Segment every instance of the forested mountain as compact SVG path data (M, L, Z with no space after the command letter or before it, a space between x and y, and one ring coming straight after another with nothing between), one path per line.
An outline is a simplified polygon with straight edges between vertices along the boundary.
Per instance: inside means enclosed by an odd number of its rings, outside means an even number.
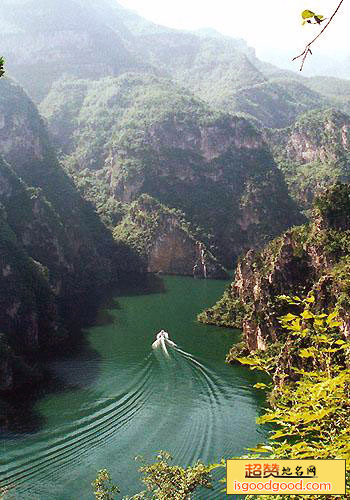
M237 395L210 379L217 339L202 342L209 349L210 370L180 348L181 363L167 367L149 355L150 336L168 313L171 325L183 331L184 339L191 337L188 320L211 286L176 276L174 294L165 287L173 278L160 279L155 274L228 279L228 269L235 268L234 280L219 302L199 315L200 322L243 329L243 341L232 347L226 359L265 370L273 378L274 391L270 400L278 409L273 417L269 411L264 421L277 423L280 442L268 448L277 458L349 458L349 336L350 336L350 82L333 77L307 78L261 61L244 40L224 36L210 29L190 32L161 27L124 8L114 0L2 0L0 5L0 56L5 56L6 77L0 79L0 428L10 430L15 407L24 413L26 402L14 397L27 390L41 396L45 383L45 363L55 350L68 356L84 350L82 325L95 318L103 294L135 277L144 285L150 272L153 281L166 289L157 289L157 300L138 300L145 291L140 284L127 298L118 318L108 317L111 322L103 333L98 327L88 360L82 359L80 378L70 377L74 362L65 358L56 385L68 389L65 407L75 399L78 418L61 425L75 410L53 419L52 436L41 434L35 466L28 462L29 453L15 455L6 471L6 482L21 487L32 473L38 478L39 490L51 493L51 481L63 463L67 466L112 440L115 432L132 434L134 418L153 428L148 441L158 434L147 405L154 393L162 403L154 409L166 419L170 412L163 395L173 382L180 383L179 371L186 366L184 389L188 403L198 415L201 412L188 389L198 391L211 417L200 415L198 434L214 440L215 413L221 410L218 401L226 399L229 405ZM181 468L163 464L168 474L174 471L196 486L190 467L184 475ZM104 469L93 484L98 490L110 477ZM155 467L143 467L143 473L158 474L163 454ZM40 473L48 477L48 490L42 489ZM151 385L159 372L165 385ZM155 483L156 493L163 494L158 475ZM146 351L134 349L135 342L145 343ZM230 422L231 405L221 421ZM113 357L103 358L105 351L113 350ZM230 344L223 344L217 361ZM183 294L180 308L174 299ZM17 458L20 457L20 471L16 472Z
M168 207L180 209L191 224L194 232L229 267L242 251L259 245L301 220L296 208L288 195L284 181L275 164L259 131L245 119L214 111L205 103L169 80L153 76L127 74L115 79L103 79L97 82L81 81L59 82L52 90L41 106L55 140L67 155L64 162L87 197L97 205L101 214L110 212L111 200L127 204L143 193L149 194ZM115 226L120 205L112 217Z
M318 197L314 205L311 223L290 230L271 242L261 252L249 251L237 267L234 281L222 299L212 308L200 315L200 321L243 328L245 344L243 348L249 351L265 350L272 344L279 342L280 318L285 312L285 303L278 298L283 295L304 297L311 291L315 299L314 307L317 311L336 309L340 324L340 329L346 339L349 335L350 302L349 297L349 259L350 243L349 239L350 219L350 185L338 183ZM232 352L232 357L238 353L235 347Z
M84 308L84 303L90 294L119 281L122 274L134 264L137 271L137 262L127 257L132 253L115 243L111 234L99 219L91 205L80 197L71 181L59 164L51 147L45 127L35 107L23 90L8 79L0 79L0 149L3 158L0 162L1 218L0 254L1 262L1 316L0 320L2 336L0 390L9 389L25 380L30 381L26 375L17 376L18 367L13 361L16 355L25 355L38 349L47 348L67 337L69 333L67 326L79 321Z
M339 99L333 99L331 83L315 90L313 80L309 86L309 80L259 61L256 57L254 51L241 40L206 32L198 33L183 32L158 26L146 21L139 16L121 7L113 0L91 0L84 2L80 0L5 0L0 7L1 44L3 52L8 61L8 70L28 91L37 103L45 97L56 80L68 77L96 79L107 76L117 76L127 71L135 71L168 77L185 86L217 108L232 112L244 112L255 118L263 125L271 127L284 127L290 125L301 112L322 107L329 107L331 103L340 106ZM35 78L39 71L41 79Z
M323 111L310 111L299 117L293 125L284 129L266 129L264 133L266 139L271 147L274 158L285 176L291 194L303 210L309 210L315 195L319 194L327 187L338 181L349 182L350 178L350 116L334 109L330 109Z

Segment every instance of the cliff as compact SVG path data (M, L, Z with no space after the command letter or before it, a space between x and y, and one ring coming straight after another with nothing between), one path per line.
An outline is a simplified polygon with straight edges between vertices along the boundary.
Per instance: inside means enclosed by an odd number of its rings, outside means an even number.
M251 351L258 349L265 350L268 345L277 341L280 329L278 318L285 313L285 305L277 299L279 295L304 296L312 290L315 296L315 309L338 308L342 332L347 338L350 334L350 310L348 273L350 268L349 252L350 248L350 186L343 184L336 184L317 199L313 213L313 219L310 225L294 228L272 242L261 252L250 251L238 264L234 281L222 300L215 306L201 314L199 319L204 322L242 328L246 347Z
M205 103L166 79L135 74L127 74L116 79L108 78L97 82L77 81L62 82L54 87L41 107L47 119L53 137L67 155L65 164L83 194L97 206L101 215L108 211L110 220L110 200L128 205L145 192L167 207L182 210L195 233L198 226L203 230L199 238L222 263L230 267L239 254L252 247L258 247L290 226L302 220L288 193L282 176L276 166L260 133L246 119L214 111ZM69 92L70 99L67 103L65 97ZM206 235L211 235L210 242Z
M190 224L184 219L184 215L180 212L166 207L147 195L142 195L128 207L127 214L113 232L117 241L123 241L135 251L145 263L148 272L160 272L168 274L186 275L203 278L227 278L228 275L203 242L199 241L191 231Z
M91 295L98 295L99 291L120 280L134 262L136 271L138 263L124 245L117 245L110 232L99 219L92 206L82 199L56 159L43 123L35 107L21 88L7 79L0 79L0 152L5 160L0 157L0 290L1 310L0 314L1 350L0 390L8 391L23 383L33 380L29 359L35 359L34 353L48 349L62 341L68 342L73 330L72 326L80 323L85 303Z
M285 129L277 130L264 130L264 136L271 147L274 159L284 174L291 194L303 210L307 210L311 208L314 197L322 192L325 188L338 181L345 182L349 181L349 172L350 144L349 140L350 122L350 116L334 109L329 109L324 111L311 111L299 117L295 124Z

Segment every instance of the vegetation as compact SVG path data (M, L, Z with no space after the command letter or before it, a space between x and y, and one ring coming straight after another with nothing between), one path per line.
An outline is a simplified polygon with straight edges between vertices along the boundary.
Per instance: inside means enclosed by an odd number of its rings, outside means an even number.
M163 78L136 74L126 74L120 77L104 79L97 82L64 81L55 86L41 107L45 112L57 140L67 154L64 158L65 165L84 197L92 201L108 226L119 225L130 204L142 194L149 194L164 206L181 211L191 226L191 231L225 264L231 267L233 259L244 249L266 241L293 223L301 221L298 212L288 196L284 182L258 132L246 119L215 111L188 91ZM63 98L68 91L71 96L67 103ZM277 220L276 211L284 212Z
M302 218L288 194L284 177L294 198L305 211L309 210L313 196L338 180L349 181L348 116L325 108L349 105L345 83L338 82L342 95L334 95L333 81L305 82L260 62L244 43L224 37L180 33L156 27L117 7L98 10L76 1L66 10L55 0L46 15L32 4L30 16L23 11L10 43L21 41L26 50L11 68L41 105L72 181L59 165L41 118L32 103L15 83L1 79L0 107L5 123L24 124L20 132L13 127L5 138L10 168L0 159L0 179L5 190L0 210L0 286L7 292L1 296L0 359L12 368L13 357L60 339L67 334L64 302L96 288L104 288L129 269L144 270L150 247L171 217L190 239L204 241L208 250L229 265L245 249L260 246ZM202 322L238 327L244 322L261 333L264 349L252 351L249 336L231 351L228 359L271 374L274 386L269 397L271 407L259 421L275 425L270 444L258 448L274 458L350 458L349 392L350 346L342 332L350 311L350 189L339 184L315 203L313 225L296 228L269 244L262 252L250 253L239 265L248 290L240 290L237 282L214 307L198 316ZM140 467L147 490L133 498L185 500L199 487L210 488L210 472L215 467L198 464L185 468L170 464L171 457L162 451L154 464ZM86 51L81 43L60 45L60 36L54 53L29 42L33 29L40 34L64 29L76 40L81 40L81 26L86 26ZM107 470L102 470L93 484L96 499L109 500L118 493ZM258 129L243 117L251 117L257 127L276 127L280 129L265 132L283 174L278 171ZM301 15L305 22L323 23L324 17L306 9ZM293 148L294 138L309 145L301 156ZM16 359L16 370L24 379L31 369ZM303 64L317 35L300 55ZM295 294L314 289L303 300ZM0 78L4 73L4 59L0 57ZM35 318L36 324L28 327L28 318ZM42 79L34 78L40 65ZM325 26L332 21L342 1ZM286 294L277 300L278 290Z
M241 328L244 317L246 313L246 306L238 299L234 299L232 298L229 290L224 292L223 297L212 307L204 311L198 315L197 320L205 324L213 324L224 327L237 328Z
M117 486L113 485L111 481L111 477L109 473L106 469L102 469L104 470L99 471L96 479L92 483L93 490L96 500L107 500L114 499L116 493L119 493L119 490Z
M302 71L306 60L308 56L312 54L311 48L316 41L322 36L324 32L337 14L344 0L340 0L336 8L329 18L330 19L325 19L323 15L318 14L308 9L304 10L301 14L303 20L303 24L308 23L321 25L322 22L326 21L325 24L320 31L311 41L307 43L301 54L298 55L292 60L301 59L300 71Z
M333 109L327 109L322 111L310 111L300 116L294 125L285 129L265 131L266 138L271 145L274 157L285 177L291 194L303 210L309 211L314 197L321 193L329 186L338 181L345 182L349 180L349 168L350 152L347 139L350 122L350 116Z
M206 466L199 461L193 466L185 468L174 465L170 465L172 458L167 452L161 451L158 455L155 463L148 465L143 465L140 469L142 476L142 480L148 489L131 497L124 497L124 500L139 500L143 499L162 500L185 500L189 499L193 492L199 488L204 488L208 489L212 488L210 475L210 471L218 466ZM118 487L111 485L111 478L107 470L99 471L97 478L92 484L95 496L97 500L113 500L115 497L115 493L119 492Z
M261 450L270 455L266 458L314 459L350 458L350 410L349 406L350 344L344 336L340 328L342 324L338 319L337 309L330 312L315 311L315 297L310 294L305 298L283 296L279 297L292 311L280 318L281 330L279 334L280 343L278 356L271 356L268 349L266 352L257 351L244 358L237 357L237 361L254 369L261 370L271 375L274 383L273 389L269 396L271 408L257 421L261 424L270 423L275 427L271 434L269 446ZM350 467L347 461L347 472L350 477ZM276 496L263 496L268 500ZM309 498L325 498L321 496L312 496ZM268 388L263 384L258 385L263 388Z
M268 396L270 406L257 422L261 424L274 424L268 444L260 444L254 451L253 458L286 459L328 459L341 458L350 459L350 409L349 405L350 389L349 385L350 367L350 343L344 336L340 328L342 324L338 319L338 310L327 312L317 310L314 294L310 293L305 298L284 296L278 298L290 311L279 319L280 326L277 343L273 344L265 351L253 351L245 357L235 356L237 362L268 374L272 380L272 384L257 383L256 388L271 391ZM144 474L143 480L151 494L151 498L162 500L173 498L177 500L186 500L198 486L211 487L209 474L212 469L226 465L217 464L207 467L200 463L186 469L169 465L169 455L162 452L154 464L142 467L140 471ZM294 495L293 500L305 498L311 500L327 498L319 495L302 496ZM275 499L275 495L249 496L245 500L251 500L256 498ZM148 498L145 491L133 498ZM350 466L348 462L347 471L350 478Z

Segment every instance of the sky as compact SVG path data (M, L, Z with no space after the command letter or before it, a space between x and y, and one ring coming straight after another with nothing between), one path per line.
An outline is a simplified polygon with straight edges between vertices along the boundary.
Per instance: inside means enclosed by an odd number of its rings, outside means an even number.
M328 18L338 4L339 0L195 0L117 0L120 4L137 12L144 17L156 23L174 28L190 30L206 27L211 27L224 34L245 39L248 43L259 51L270 48L291 49L299 52L319 28L309 25L301 26L301 10L309 9ZM326 31L319 43L320 50L331 51L335 49L344 50L344 39L348 40L348 26L350 18L350 2L345 0L338 15Z

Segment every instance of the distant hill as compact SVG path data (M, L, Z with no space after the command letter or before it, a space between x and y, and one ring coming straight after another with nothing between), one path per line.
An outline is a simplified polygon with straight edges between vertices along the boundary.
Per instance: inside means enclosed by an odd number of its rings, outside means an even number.
M252 49L243 40L231 38L209 30L192 33L162 27L145 20L140 16L110 0L4 0L0 6L0 25L3 29L0 39L2 51L6 57L8 72L23 85L37 103L43 100L57 80L70 77L96 80L108 76L117 76L130 71L168 77L191 90L197 95L216 107L232 113L242 112L255 119L263 126L282 128L292 124L299 114L308 110L342 105L343 101L333 98L331 83L318 88L312 81L310 86L307 79L259 60Z

